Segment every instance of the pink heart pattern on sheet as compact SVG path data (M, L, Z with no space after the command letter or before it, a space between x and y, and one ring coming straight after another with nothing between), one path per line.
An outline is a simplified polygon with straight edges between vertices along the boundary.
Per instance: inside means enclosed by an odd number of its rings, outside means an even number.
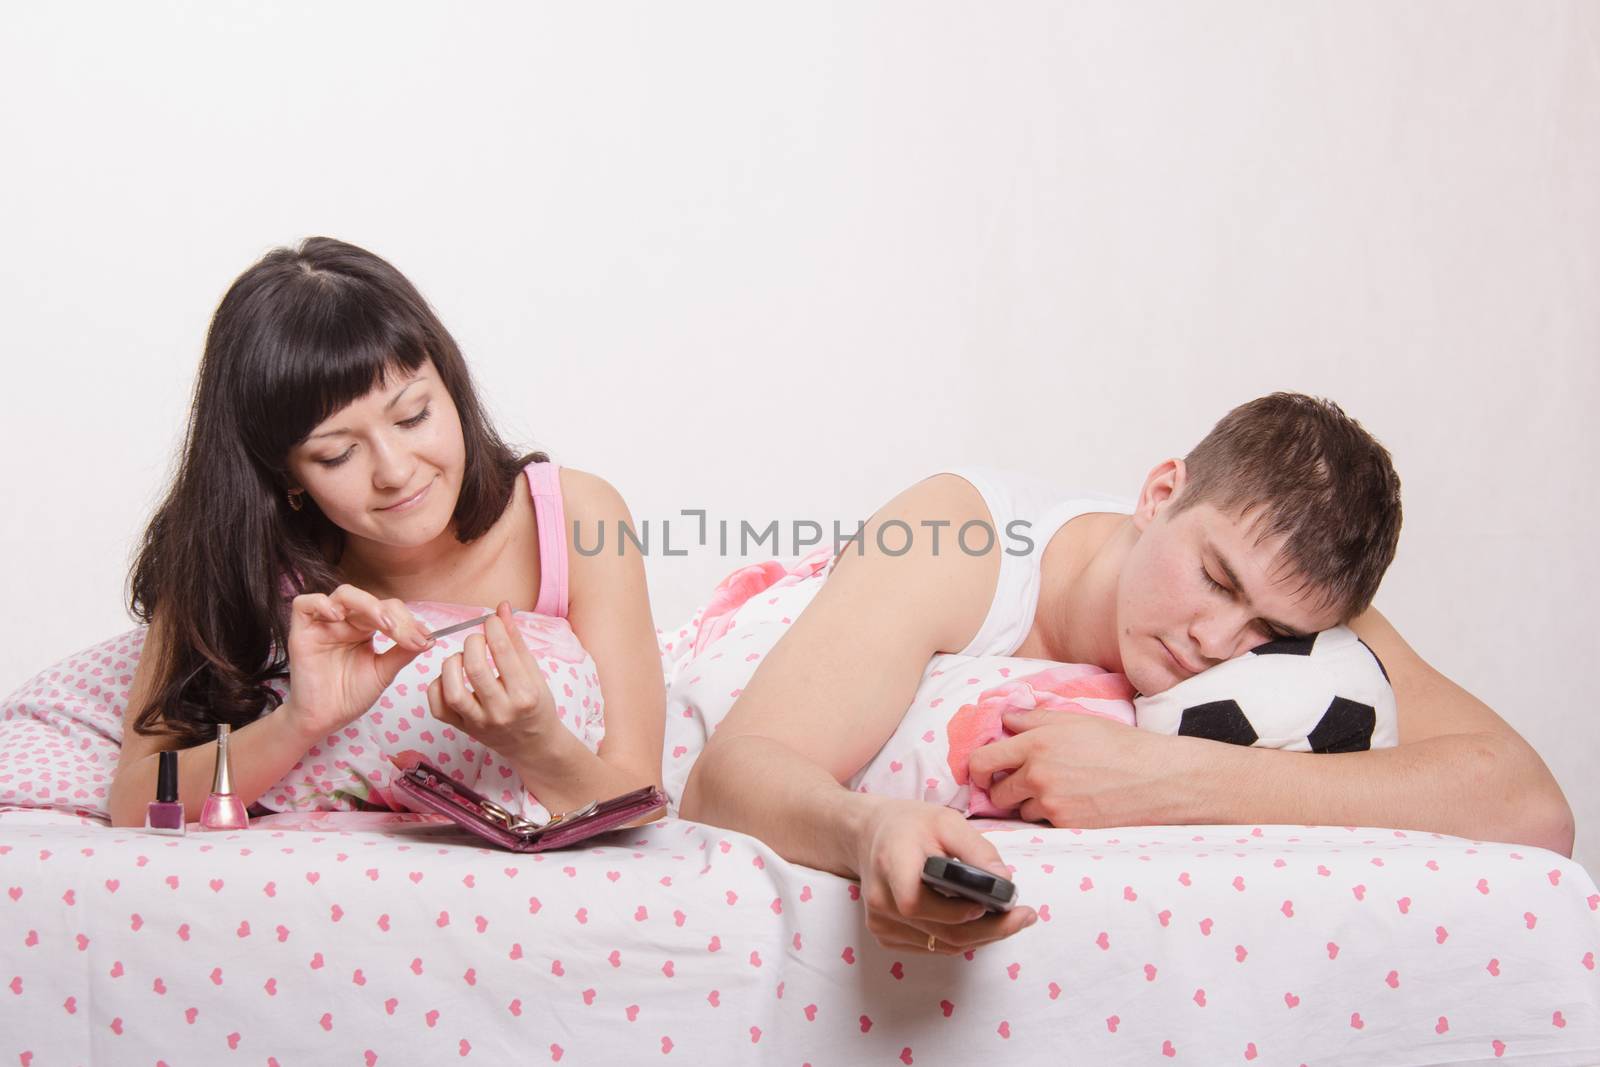
M1593 962L1600 940L1594 884L1583 867L1549 853L1417 832L1331 827L1152 827L1081 831L979 821L1014 870L1025 899L1052 920L969 957L884 948L862 933L853 882L788 863L747 835L671 819L555 855L518 856L481 847L452 828L383 812L321 812L310 830L302 813L264 816L247 832L161 838L53 811L0 813L0 1053L10 1062L76 1062L83 1046L114 1062L210 1062L229 1049L266 1064L358 1057L358 1063L496 1062L496 1048L521 1047L531 1062L765 1062L776 1048L795 1062L942 1062L1010 1052L1029 1062L1058 1054L1065 1027L1086 1062L1190 1062L1383 1062L1396 1047L1430 1062L1536 1055L1548 1063L1582 1063L1600 1020ZM1358 876L1371 891L1360 901L1347 891ZM1387 902L1410 897L1408 914Z

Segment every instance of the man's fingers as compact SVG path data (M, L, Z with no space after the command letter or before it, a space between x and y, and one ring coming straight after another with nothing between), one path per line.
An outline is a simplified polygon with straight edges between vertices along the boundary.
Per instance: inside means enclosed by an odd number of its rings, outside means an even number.
M924 922L897 916L869 913L867 927L884 946L901 946L927 952L930 935L936 940L935 952L950 954L958 953L977 943L982 943L982 939L974 936L970 927L959 924L947 924Z
M915 916L883 917L885 921L896 922L906 929L901 935L914 946L924 947L930 934L942 945L958 951L962 951L1009 936L1029 924L1033 911L1029 908L1015 908L1008 912L990 913L969 901L961 901L963 907L980 909L979 917L964 922L940 923Z
M914 840L894 849L883 857L880 875L889 893L894 911L900 920L917 925L927 924L924 933L935 932L945 926L968 921L976 905L970 901L949 898L928 887L921 879L923 866L928 856L942 853L937 841L930 843Z
M908 907L901 907L901 914L925 932L938 933L942 928L959 926L981 917L984 911L981 905L963 898L946 897L938 891L919 883L918 890Z
M919 932L924 942L929 934L946 944L963 949L995 939L1001 935L997 932L1002 914L985 912L979 918L960 923L939 923L912 918L906 920L907 924Z
M921 870L924 860L919 849L905 849L889 858L889 866L884 874L895 911L903 921L911 922L914 918L938 923L953 923L963 920L966 909L953 900L937 896L921 882Z
M928 953L928 933L907 923L879 915L870 915L866 926L879 944L887 948L903 948ZM964 951L951 942L940 938L935 934L935 947L932 951L936 954L953 954Z
M990 800L994 807L1001 809L1019 808L1025 801L1034 798L1034 793L1029 785L1030 777L1027 772L1027 764L1023 763L992 785L988 791Z
M1021 738L1003 738L978 747L970 754L968 767L970 780L981 789L990 790L994 774L999 771L1013 769L1023 761L1026 744Z
M945 823L938 828L939 842L947 855L1001 877L1009 877L1009 869L995 846L969 823L959 817L954 821Z
M863 883L868 927L881 943L929 951L929 937L934 938L934 952L959 953L1016 932L1036 917L1031 908L1015 909L1009 913L990 913L978 902L960 897L949 897L922 882L922 870L929 856L947 856L1004 878L1009 872L997 849L956 811L932 805L910 804L893 810L905 813L904 834L876 838Z
M999 940L1009 937L1034 924L1037 919L1037 914L1031 907L1017 906L1006 912L994 914L972 925L976 928L981 928L986 940Z
M1005 712L1002 716L1002 724L1008 730L1014 733L1020 733L1050 723L1053 716L1061 714L1053 709L1043 708L1021 709Z
M1030 798L1022 803L1019 810L1019 817L1025 821L1032 822L1052 822L1046 813L1042 802L1034 798Z

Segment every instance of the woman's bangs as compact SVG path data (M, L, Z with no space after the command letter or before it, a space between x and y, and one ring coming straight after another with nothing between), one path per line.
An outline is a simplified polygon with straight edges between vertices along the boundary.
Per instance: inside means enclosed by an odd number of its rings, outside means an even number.
M302 441L321 423L375 389L386 386L393 380L414 376L426 364L428 353L423 324L380 313L364 322L352 321L357 316L339 317L334 328L319 331L284 346L265 407L279 414L283 451Z

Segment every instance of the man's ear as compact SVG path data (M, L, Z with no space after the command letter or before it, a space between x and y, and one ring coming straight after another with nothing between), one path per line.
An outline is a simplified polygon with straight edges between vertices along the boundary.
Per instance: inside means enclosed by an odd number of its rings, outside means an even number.
M1186 465L1182 459L1169 458L1151 470L1144 483L1132 518L1135 528L1142 533L1176 498L1186 483Z

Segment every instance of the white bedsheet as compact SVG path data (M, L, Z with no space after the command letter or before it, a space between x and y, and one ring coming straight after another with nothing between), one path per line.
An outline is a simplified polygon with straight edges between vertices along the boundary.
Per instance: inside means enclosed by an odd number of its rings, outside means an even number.
M605 846L534 857L480 849L446 826L357 813L325 816L324 830L275 830L270 819L243 833L164 838L47 812L9 812L0 815L0 1060L35 1067L83 1064L304 1064L770 1062L798 1064L1036 1062L1332 1065L1453 1063L1592 1064L1600 1061L1600 895L1582 867L1545 850L1363 828L1175 827L1074 831L985 822L1042 922L965 960L878 949L865 932L851 882L785 862L753 838L676 819L607 838Z

